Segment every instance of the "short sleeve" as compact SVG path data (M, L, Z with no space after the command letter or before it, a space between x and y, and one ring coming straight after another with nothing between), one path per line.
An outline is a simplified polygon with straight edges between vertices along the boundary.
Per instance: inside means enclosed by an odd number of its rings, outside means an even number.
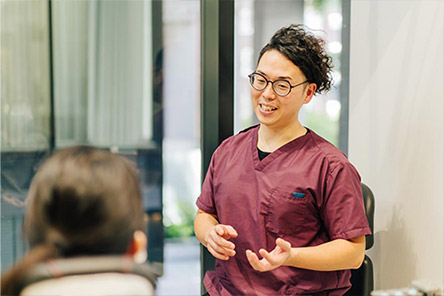
M212 156L209 167L207 171L205 179L203 184L201 193L196 202L197 207L201 210L205 212L210 214L217 215L214 199L213 180L214 170L215 152Z
M364 235L371 234L364 208L364 203L362 194L360 176L354 167L349 163L339 163L333 168L329 172L326 179L324 197L324 202L320 212L323 221L327 231L330 235L330 239L349 239Z

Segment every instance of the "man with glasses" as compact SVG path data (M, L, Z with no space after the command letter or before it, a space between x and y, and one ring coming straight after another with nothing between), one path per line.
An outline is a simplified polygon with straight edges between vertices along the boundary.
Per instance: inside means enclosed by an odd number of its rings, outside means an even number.
M331 84L331 59L325 51L323 40L306 31L299 25L292 25L278 30L260 53L256 70L250 76L252 106L260 124L249 128L226 140L214 152L197 205L199 209L195 219L195 232L198 239L216 259L216 270L206 274L204 283L210 295L343 295L350 287L350 268L359 268L364 257L366 235L370 233L364 209L359 174L341 151L299 122L298 116L302 105L309 103L314 94L329 91Z

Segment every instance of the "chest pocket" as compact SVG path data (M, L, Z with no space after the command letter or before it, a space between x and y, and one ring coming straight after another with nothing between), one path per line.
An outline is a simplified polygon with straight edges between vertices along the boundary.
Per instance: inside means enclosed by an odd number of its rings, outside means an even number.
M265 214L265 228L269 231L279 235L284 235L305 236L304 233L316 231L319 227L320 222L318 212L312 195L307 191L299 190L291 191L278 188L275 188L271 193L268 200L265 205L263 214Z

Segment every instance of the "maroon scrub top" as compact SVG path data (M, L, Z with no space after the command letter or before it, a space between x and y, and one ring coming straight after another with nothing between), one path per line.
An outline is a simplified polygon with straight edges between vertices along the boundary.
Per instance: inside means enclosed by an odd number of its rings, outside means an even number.
M224 141L214 152L203 186L201 194L196 203L200 210L217 216L221 224L231 225L238 233L238 237L230 239L235 245L236 255L227 261L216 259L216 269L207 273L203 282L210 295L328 295L343 295L350 287L350 270L322 272L283 266L268 272L255 271L248 262L245 252L248 248L257 253L261 247L269 251L275 248L275 240L279 237L289 241L293 247L302 247L315 246L336 239L350 239L371 233L365 213L359 174L343 153L333 145L310 130L304 135L286 144L260 161L258 157L257 144L259 126L253 126Z

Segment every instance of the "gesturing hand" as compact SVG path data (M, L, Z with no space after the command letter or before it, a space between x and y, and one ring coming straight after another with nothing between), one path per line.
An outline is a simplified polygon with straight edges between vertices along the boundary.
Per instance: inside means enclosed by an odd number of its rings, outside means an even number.
M247 258L250 264L255 270L263 272L272 270L281 266L287 261L290 256L291 247L290 243L280 238L276 239L276 247L270 252L265 251L267 250L261 249L259 251L260 255L263 257L260 261L255 253L250 250L247 250L246 253Z
M228 225L220 224L216 225L209 231L205 240L206 242L206 246L208 250L215 258L223 260L227 260L236 254L235 247L234 243L230 242L229 239L233 237L237 237L238 235L236 231L232 226Z

